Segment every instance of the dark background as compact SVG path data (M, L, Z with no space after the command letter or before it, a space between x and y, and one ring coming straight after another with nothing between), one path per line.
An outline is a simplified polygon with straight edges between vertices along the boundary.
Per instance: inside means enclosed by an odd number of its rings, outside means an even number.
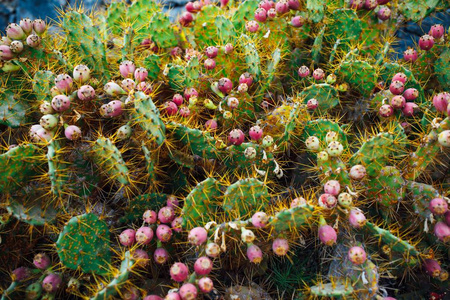
M27 17L31 19L40 18L44 19L46 18L55 19L57 15L55 8L57 7L62 8L82 2L79 0L0 0L0 31L3 32L8 23L13 22L17 23L23 18ZM438 23L443 24L447 31L450 25L450 9L445 12L435 14L425 19L421 25L410 23L405 24L397 31L397 35L400 39L396 49L401 54L408 46L414 47L421 35L427 33L432 25ZM175 20L177 15L184 10L184 6L189 0L164 0L166 1L157 0L164 5L164 8L170 12L172 20ZM103 5L112 0L82 0L85 8L90 9L96 6Z

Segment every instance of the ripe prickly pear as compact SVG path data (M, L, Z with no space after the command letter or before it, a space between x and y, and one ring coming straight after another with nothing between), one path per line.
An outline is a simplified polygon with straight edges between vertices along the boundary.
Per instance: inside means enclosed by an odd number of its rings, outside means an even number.
M180 116L185 117L189 117L190 113L190 109L186 106L182 106L179 110L179 112Z
M175 217L175 213L172 207L166 206L160 209L158 213L158 218L161 223L170 223Z
M198 286L201 292L205 293L209 293L213 290L214 284L213 286L213 281L208 277L204 277L198 280Z
M28 36L26 40L27 45L33 48L35 48L39 46L41 42L41 38L37 35L36 34L32 34Z
M12 273L13 281L17 281L19 282L24 280L30 277L31 273L29 269L25 267L19 267L12 271Z
M90 69L85 65L79 65L75 67L73 71L73 79L76 81L81 83L82 84L86 82L90 79Z
M265 9L267 12L270 9L275 7L275 3L273 1L269 0L264 0L259 3L259 7Z
M240 84L245 83L249 88L252 85L253 81L253 77L250 73L246 72L242 74L241 75L239 78L239 82Z
M77 98L83 101L89 101L94 99L96 94L95 95L95 91L93 87L89 85L82 85L77 91Z
M145 81L148 75L148 72L146 68L140 67L135 70L134 75L136 81L139 82Z
M53 293L57 291L60 286L62 282L62 278L58 275L53 273L51 273L44 278L42 282L42 286L45 291L49 293Z
M233 52L234 48L234 47L231 43L227 43L224 47L224 52L225 54L229 54Z
M257 8L254 15L255 20L262 23L266 21L267 19L267 12L266 10L262 8Z
M198 97L199 94L198 93L196 89L194 88L189 88L185 89L184 93L184 97L187 101L188 100L193 96Z
M356 265L360 265L364 263L365 262L367 257L364 249L358 246L353 246L355 247L351 247L348 252L348 257L351 262Z
M180 232L182 231L182 227L183 219L182 217L176 217L171 223L171 228L176 232Z
M188 239L191 244L195 246L198 246L203 244L206 242L208 234L207 233L206 229L205 229L202 227L196 227L192 229L191 229L188 235Z
M37 35L41 35L46 31L47 27L45 21L44 21L41 19L35 19L33 22L33 28Z
M136 233L135 230L131 229L127 229L123 231L122 232L119 236L119 240L122 245L127 246L132 246L135 242L135 237Z
M205 60L204 65L205 69L210 70L214 69L216 67L216 63L214 59L209 58Z
M133 258L139 266L144 267L148 264L149 260L149 256L147 252L141 249L135 249L133 253Z
M289 244L287 240L283 238L278 238L274 240L272 244L272 249L275 254L279 256L285 256L289 250Z
M336 180L330 180L325 183L324 188L325 193L332 194L330 195L336 196L339 194L340 190L340 185L338 181Z
M213 267L213 264L211 260L207 257L203 256L204 257L199 257L194 264L194 270L197 274L202 276L204 275L208 275L211 271Z
M154 259L157 264L163 264L167 262L169 258L169 253L163 248L157 248L154 253Z
M248 246L247 251L247 258L253 263L259 264L262 260L263 254L261 250L257 245L253 244L252 244Z
M402 110L403 114L408 117L412 116L419 110L419 106L416 104L412 102L406 102L405 105Z
M350 0L349 3L350 8L360 10L358 9L362 9L364 7L365 1L363 0Z
M163 299L166 300L181 300L181 295L180 297L179 293L175 292L169 292L167 296Z
M153 230L149 227L145 227L145 226L140 228L136 231L135 238L137 243L142 244L149 244L153 238Z
M378 5L378 1L376 0L366 0L364 3L364 8L367 10L371 10L375 9Z
M168 226L163 224L159 224L156 230L156 235L158 239L162 242L167 242L171 239L172 235L172 229Z
M379 115L382 117L389 117L393 115L394 111L394 110L392 106L388 104L385 104L381 106L379 110Z
M403 54L404 55L403 57L405 61L412 62L416 61L418 58L418 54L416 50L411 48L405 50Z
M249 135L252 140L257 141L262 138L263 134L263 130L258 125L254 125L256 126L251 127L249 131Z
M25 19L21 19L19 23L20 26L25 33L26 34L30 34L32 32L33 28L33 22L28 18L23 18Z
M9 38L13 40L21 40L25 39L26 35L21 26L15 23L10 23L6 28L6 33Z
M146 210L143 215L143 218L144 222L149 223L147 224L152 224L156 223L157 219L157 213L155 211L151 210Z
M72 125L71 125L66 128L65 129L64 133L66 138L70 140L77 140L81 138L81 130L78 126Z
M119 69L120 73L123 78L127 78L133 76L134 72L135 72L136 68L133 62L132 62L128 60L124 60L126 61L122 61L119 67Z
M434 45L434 39L432 36L428 35L423 35L419 40L419 47L423 50L427 51L431 49Z
M164 300L164 299L156 295L149 295L145 297L144 296L143 300Z
M318 81L322 80L325 76L325 72L322 69L318 68L313 71L313 78Z
M176 262L178 263L174 263L170 269L170 275L173 281L182 282L187 279L189 275L189 271L187 266L184 264L180 262Z
M438 39L442 38L445 32L445 30L442 24L436 24L432 26L431 27L429 33L434 39Z
M241 145L244 142L245 136L241 129L233 129L229 134L228 139L229 143L230 143L237 146Z
M293 199L290 204L290 208L301 207L307 204L306 198L305 200L303 197L298 197L294 199Z
M315 110L318 106L318 100L314 98L307 100L307 108L310 110Z
M390 85L389 89L391 93L395 95L401 95L404 89L404 85L402 81L394 80L393 80Z
M377 13L377 17L381 20L384 21L389 19L391 15L391 10L387 7L383 7L379 9Z
M275 9L278 15L281 15L279 16L286 14L288 11L289 13L289 5L287 1L285 0L279 0L275 5Z
M14 54L11 49L10 46L4 45L0 45L0 59L6 61L10 60L14 58Z
M192 300L197 299L198 292L196 286L190 283L186 283L182 285L179 291L180 296L182 300Z
M66 93L70 92L71 89L73 84L73 79L67 74L60 74L56 77L55 81L55 85L61 93Z
M68 97L64 95L56 95L52 100L51 104L53 109L58 112L62 112L68 109L69 109L71 103L69 97Z
M163 110L168 116L174 115L178 112L178 108L176 104L175 103L171 101L168 101L164 103L164 107Z
M328 246L331 246L336 243L337 238L337 234L334 228L328 225L324 224L319 227L318 232L319 238L322 243Z
M259 228L263 228L268 225L269 218L265 212L256 212L252 217L251 222L254 227Z
M362 165L354 165L350 170L349 175L352 179L356 180L360 180L364 178L365 177L367 173L366 172L366 168Z
M408 78L407 77L404 73L398 72L400 73L397 73L393 76L392 81L400 81L404 84L405 84Z
M362 228L366 223L366 218L364 215L361 210L354 208L356 209L352 209L349 214L349 222L352 227L357 228Z
M288 4L290 9L293 10L298 10L300 8L300 4L299 0L288 0Z
M442 198L435 198L430 201L429 206L430 211L435 215L441 215L445 214L448 210L448 205L446 201Z
M448 104L450 104L450 93L446 92L441 92L443 93L439 93L433 97L433 104L437 111L441 112L445 112L447 108Z
M245 25L246 30L253 33L258 31L259 27L259 26L258 22L254 21L248 21Z
M422 266L427 274L435 278L439 277L439 276L441 272L441 267L439 263L436 260L432 259L425 259Z
M419 94L418 90L414 88L408 88L408 89L404 91L403 96L406 100L411 101L413 101L418 98Z
M205 124L205 129L213 131L216 130L218 125L216 120L215 119L212 119L208 120Z
M319 206L324 207L322 208L330 209L334 208L337 204L337 199L332 195L327 193L323 193L319 198L318 202Z

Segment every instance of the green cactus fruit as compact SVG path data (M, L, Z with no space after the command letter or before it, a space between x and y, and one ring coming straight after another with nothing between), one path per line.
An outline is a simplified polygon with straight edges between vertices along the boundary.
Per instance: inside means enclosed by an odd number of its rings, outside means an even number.
M341 282L335 282L331 283L325 283L327 284L321 283L319 284L310 288L310 290L311 294L317 297L333 297L338 299L341 298L345 298L353 294L354 292L353 288L350 284Z
M40 163L37 157L40 152L38 148L31 144L23 144L11 149L7 152L0 155L0 168L2 171L0 177L0 189L3 193L7 193L25 184L30 176L34 175L33 168Z
M120 268L117 273L111 281L104 287L100 290L95 293L96 294L89 299L91 300L101 300L108 299L116 295L119 291L121 286L127 283L128 278L132 270L135 265L135 262L130 251L126 251L124 255L124 259L122 260Z
M280 211L273 217L270 220L269 224L273 226L274 230L279 233L290 231L298 230L299 229L306 224L308 224L311 218L314 211L314 206L308 205L304 205Z
M75 11L70 11L65 14L62 23L62 27L67 34L68 45L74 50L78 57L83 58L83 62L91 69L98 79L102 78L105 83L110 77L108 65L106 58L106 48L100 36L99 30L95 27L91 18L84 14L81 14Z
M14 128L24 125L26 121L26 113L27 105L19 100L17 95L15 95L13 91L9 90L5 90L0 87L0 124L8 126Z
M298 97L304 99L304 104L306 104L308 100L314 98L318 100L318 106L317 110L324 112L328 111L336 106L340 103L338 92L334 87L328 84L324 83L322 84L314 84L305 88L302 92L298 94Z
M217 200L221 195L221 185L215 178L208 178L197 184L185 198L182 214L183 218L183 227L189 229L203 225L210 221L211 216L216 213L216 206Z
M386 244L394 251L407 255L418 256L420 253L414 246L398 237L392 233L388 230L383 229L370 222L366 222L365 228L366 228L374 235L382 240Z
M91 153L93 157L94 162L99 165L100 170L106 174L112 180L116 181L122 185L127 185L130 183L128 167L123 159L121 154L118 148L107 138L100 136L93 145Z
M254 178L249 178L245 179L242 179L229 186L225 192L222 207L225 212L228 216L244 218L249 217L257 211L265 209L270 200L270 196L266 185L262 182Z
M383 206L390 207L403 199L405 195L405 181L402 177L399 170L392 166L386 166L382 167L377 177L370 180L367 184L368 189L367 192L368 197L373 198L379 203Z
M311 136L315 136L326 146L326 136L328 132L336 132L338 135L337 141L339 141L344 147L344 149L348 147L347 135L343 130L338 123L331 120L323 119L315 119L307 122L304 128L303 133L303 140L305 140Z
M109 230L107 224L92 213L82 215L71 218L60 234L56 244L57 252L62 264L66 267L74 270L79 269L86 273L93 273L103 275L110 273L109 265L111 260Z
M134 122L140 125L142 129L146 132L147 136L150 140L155 140L158 145L160 145L164 142L165 138L165 132L166 128L163 122L160 118L160 113L154 104L151 98L147 96L141 92L135 92L135 110L133 110L133 114Z

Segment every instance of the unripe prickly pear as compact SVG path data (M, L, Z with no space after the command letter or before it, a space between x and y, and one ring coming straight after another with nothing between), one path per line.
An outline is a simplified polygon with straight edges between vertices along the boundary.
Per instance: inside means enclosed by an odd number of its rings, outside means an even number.
M352 196L348 193L347 193L343 192L345 193L340 193L338 197L338 204L346 208L351 206L352 204Z
M149 223L147 224L152 224L156 223L157 219L157 213L155 211L151 210L146 210L143 215L143 218L144 222Z
M332 195L327 193L323 193L319 198L318 202L319 206L320 206L327 209L331 209L337 206L337 199Z
M42 291L42 287L40 283L38 282L36 282L28 286L25 292L25 299L28 300L38 300L41 296Z
M26 35L21 26L15 23L10 23L6 28L6 33L9 38L13 40L21 40L25 39Z
M275 254L279 256L285 256L289 250L289 244L287 240L283 238L278 238L274 240L272 245L272 249Z
M262 141L262 146L265 148L271 147L273 145L274 141L273 137L269 135L268 135L264 136L264 137Z
M266 21L267 19L267 12L266 10L262 8L257 8L254 15L255 20L262 23Z
M236 109L239 105L239 100L237 98L233 97L228 97L227 101L227 105L231 110Z
M4 45L0 45L0 59L6 61L10 60L14 58L14 54L11 49L10 46Z
M69 109L71 103L69 97L68 97L64 95L56 95L52 100L51 104L53 109L58 112L62 112L68 109Z
M191 244L197 246L201 245L206 242L207 238L207 230L202 227L196 227L192 229L191 229L188 236L188 239Z
M356 265L360 265L364 263L366 260L366 253L364 249L358 246L353 246L355 247L351 247L348 252L348 257L351 262Z
M304 66L301 66L298 70L298 75L303 78L308 77L310 74L310 69L306 66L302 65Z
M438 135L438 141L441 146L446 147L450 147L450 130L446 130L442 132Z
M337 238L337 234L334 228L330 226L325 224L326 225L321 225L318 230L318 233L320 241L324 244L328 246L331 246L336 243Z
M325 183L324 188L325 193L332 194L330 195L336 196L339 194L340 190L340 185L338 181L336 180L330 180Z
M154 259L157 264L164 264L168 261L169 257L169 253L163 248L157 248L154 253Z
M430 28L429 35L431 35L434 39L438 39L442 38L445 32L445 30L442 24L435 24Z
M435 215L441 215L445 214L448 210L448 203L442 198L435 198L430 201L429 206L430 211Z
M439 277L439 276L441 272L441 267L439 263L436 260L432 259L425 259L425 260L422 266L427 274L435 278Z
M209 293L213 290L214 284L213 286L213 281L208 277L204 277L198 280L198 286L201 292L205 293Z
M32 32L33 28L33 22L28 18L23 18L25 19L21 19L19 23L20 27L21 27L25 34L30 34Z
M410 88L404 91L403 96L406 100L410 101L413 101L418 98L419 94L418 90L414 88Z
M342 154L344 149L341 143L337 141L332 141L334 142L329 143L326 150L329 155L333 157L338 156Z
M67 74L60 74L56 77L55 81L55 85L61 93L66 93L70 92L71 89L73 84L73 79Z
M158 239L162 242L167 242L171 239L172 235L172 229L168 226L163 224L159 224L156 230L156 235Z
M366 218L362 212L361 210L354 208L356 209L352 209L349 214L349 222L352 227L357 228L362 228L366 223Z
M45 21L44 21L41 19L35 19L33 22L33 28L36 33L36 34L41 35L46 31L47 27Z
M366 172L366 168L362 165L354 165L350 170L349 175L352 179L356 180L360 180L364 178L365 177L367 173Z
M17 54L22 52L24 47L22 42L20 41L14 41L12 42L11 43L10 48L13 53Z
M248 21L245 25L246 30L253 33L257 31L258 31L259 27L259 26L258 22L254 21Z
M0 45L4 45L9 46L11 44L12 40L6 36L2 36L4 37L1 37L0 41Z
M385 104L381 106L379 110L379 115L382 117L389 117L393 115L394 111L394 110L392 106L388 104Z
M53 114L54 112L53 108L50 103L51 102L45 101L43 101L40 106L39 109L42 114Z
M318 151L320 148L320 142L318 138L314 136L311 136L306 139L305 144L308 149L312 151Z
M405 61L412 62L416 61L418 58L418 54L416 50L411 48L406 50L405 50L403 55L404 55L403 57Z
M130 126L126 124L126 125L121 126L117 131L117 137L119 140L123 140L127 139L131 136L132 130Z
M428 35L423 35L419 40L419 47L423 50L427 51L431 49L434 45L434 39L432 36Z
M402 93L404 89L404 85L403 82L396 80L395 81L391 81L393 82L390 84L389 90L390 90L392 94L397 95L403 94Z
M329 157L328 153L325 151L320 151L317 155L317 159L320 161L328 161Z
M248 246L247 251L247 258L253 263L259 264L262 260L262 258L263 254L261 250L257 245L253 244L252 244Z
M175 217L175 213L172 207L166 206L160 209L158 213L158 218L161 223L170 223Z
M43 279L42 284L43 289L47 292L52 293L56 292L60 286L62 282L62 278L59 275L52 273L48 275Z
M248 159L250 160L255 158L257 154L256 149L252 147L247 147L244 151L244 156Z
M135 242L135 237L136 233L135 230L131 229L127 229L123 231L122 232L119 236L119 240L122 245L127 246L132 246Z
M318 68L313 71L313 78L318 81L322 80L325 76L325 72L322 69Z
M90 69L85 65L79 65L75 67L73 71L73 79L76 81L81 83L82 84L86 82L90 79Z
M441 92L443 93L439 93L433 97L433 104L437 111L441 112L445 112L447 108L448 104L450 104L450 93L446 92Z
M58 125L58 118L51 114L45 114L47 115L42 116L40 120L40 125L44 128L48 130L50 130L54 128Z
M402 110L403 114L408 117L413 116L419 108L420 107L416 104L412 102L406 102L404 108Z
M190 283L186 283L182 285L179 291L180 296L182 300L192 300L197 299L198 292L196 286Z
M333 131L329 131L329 133L328 131L325 137L325 140L327 144L332 142L334 141L338 141L339 137L339 134L337 132Z
M228 139L229 143L230 143L237 146L241 145L244 142L245 136L241 129L233 129L229 134Z
M184 264L180 262L176 262L178 263L174 263L170 269L170 275L173 281L182 282L187 279L189 275L189 271L187 266Z
M145 227L145 226L140 228L136 231L135 238L137 243L142 244L149 244L153 238L153 230L149 227Z
M112 81L110 82L108 82L104 87L104 91L109 95L114 97L117 96L121 95L126 94L124 90L116 83Z
M242 228L241 231L241 240L245 243L251 243L255 240L255 236L253 232L244 228Z
M204 257L199 257L196 261L194 265L194 270L199 276L208 275L211 271L213 267L213 264L211 260L207 257L203 256Z
M77 91L77 98L83 101L89 101L94 99L96 94L95 95L95 91L93 87L89 85L82 85Z

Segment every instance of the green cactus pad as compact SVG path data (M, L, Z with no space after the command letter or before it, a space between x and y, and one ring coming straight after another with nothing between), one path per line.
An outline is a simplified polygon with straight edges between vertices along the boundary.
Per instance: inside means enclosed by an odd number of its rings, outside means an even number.
M53 139L47 146L48 152L47 150L48 170L49 168L48 174L50 179L51 185L51 191L54 197L61 199L64 193L64 186L68 178L68 174L67 165L61 157L61 154L57 153L62 150L58 141Z
M141 92L135 92L135 109L133 112L134 121L141 126L142 129L146 132L147 136L150 140L155 140L158 145L160 145L164 142L165 138L165 126L160 117L160 113L154 104L151 98L147 96Z
M137 41L140 42L145 38L149 38L152 33L151 29L149 26L149 21L156 12L160 11L160 10L156 2L151 0L136 0L131 4L126 12L126 18L128 23L131 24L136 33L137 37Z
M330 16L330 23L328 26L326 34L327 39L331 39L333 44L335 40L340 39L344 42L348 41L357 40L361 34L362 30L362 21L358 17L354 9L335 9Z
M429 14L434 11L434 9L438 6L441 1L439 0L405 0L399 5L399 9L404 16L408 19L412 21L417 22L424 18Z
M317 166L320 170L322 175L324 175L327 180L333 179L339 181L341 185L345 186L349 186L351 189L351 181L347 170L346 165L340 158L336 157L329 157L327 161L321 160L317 160Z
M109 231L107 224L92 213L82 215L71 218L60 234L56 244L57 252L62 264L66 267L75 270L79 268L86 273L93 273L101 275L108 274L111 257Z
M215 25L217 29L217 37L218 37L221 44L225 44L231 42L235 39L236 35L236 34L233 23L228 19L223 16L217 16L215 19Z
M308 12L309 19L316 23L321 22L324 17L325 2L321 0L307 0L306 3L306 8Z
M271 165L270 163L273 159L273 153L266 153L267 157L264 161L263 156L263 148L258 144L252 143L242 143L240 146L232 145L226 148L224 153L228 156L223 159L223 163L230 168L238 168L243 169L251 167L254 164L258 169L262 169L264 170ZM256 156L254 159L250 159L246 158L244 152L248 147L253 147L256 151Z
M149 24L148 29L152 36L153 41L161 48L166 48L176 46L178 42L178 40L175 34L175 31L167 15L161 12L156 12L152 17Z
M4 90L0 87L0 124L8 126L14 128L16 128L24 124L26 120L26 111L27 105L18 100L16 95L12 91L8 90Z
M2 170L0 177L0 189L4 194L15 189L27 182L28 178L33 175L33 167L40 163L36 156L39 155L39 149L31 144L23 144L25 145L20 145L11 149L7 152L0 155L0 170Z
M94 296L89 299L91 300L100 300L109 299L114 296L119 292L121 286L126 283L131 272L135 264L135 262L129 250L124 255L124 259L122 260L120 268L117 275L115 275L113 279L102 289L96 292Z
M242 179L229 186L225 192L222 207L228 216L234 216L238 215L242 218L250 217L254 213L259 210L264 210L270 200L270 196L266 185L262 182L254 178L250 178L246 179Z
M254 18L254 13L255 11L258 7L259 1L255 0L246 0L240 4L237 9L233 15L232 20L231 20L237 32L241 31L243 27L244 27L247 20L253 20Z
M141 148L142 148L146 162L146 169L149 176L148 180L149 182L153 182L156 178L155 169L155 162L149 149L143 144L142 144Z
M325 146L326 142L326 136L328 132L335 132L339 134L338 140L344 147L344 149L347 148L348 143L346 134L345 133L337 122L325 119L316 119L307 122L304 129L303 134L303 139L306 140L310 136L316 136Z
M276 232L281 232L292 231L299 228L304 225L308 223L310 219L313 215L314 207L309 205L305 205L298 207L292 208L280 211L273 217L271 219L269 224L273 226Z
M67 39L68 43L83 61L93 72L99 78L103 77L104 81L107 81L110 77L107 60L106 59L106 52L105 45L101 39L99 31L94 25L91 19L87 15L79 13L75 11L65 13L62 25L67 34Z
M126 4L123 2L113 2L108 6L106 19L109 28L113 34L117 35L121 34L123 30L123 26L122 25L126 20L126 11L127 13ZM127 11L129 12L131 9ZM140 1L135 1L138 2Z
M372 179L368 181L367 185L368 189L368 197L374 198L379 203L384 206L388 207L393 205L400 201L402 201L405 195L405 181L402 177L399 170L397 168L390 166L384 166L380 171L377 177Z
M158 193L151 193L149 194L143 194L136 197L130 200L128 204L124 210L125 214L121 219L120 217L120 223L124 224L128 224L136 221L142 218L143 213L148 209L158 211L161 207L165 206L166 201L168 197L168 194Z
M353 287L349 284L345 284L338 282L334 283L330 283L324 284L322 283L312 287L310 289L311 294L318 297L325 297L344 298L353 294L354 292Z
M217 158L219 153L216 147L216 142L214 138L208 132L204 132L198 129L193 129L177 123L171 122L169 126L174 138L182 143L188 147L193 154L198 155L206 159Z
M166 67L167 73L167 77L169 81L169 86L176 91L183 91L185 87L185 70L183 66L174 64L168 64Z
M245 59L247 66L247 71L251 74L253 75L254 81L258 81L259 77L261 73L260 66L260 58L255 46L253 42L247 35L243 34L242 33L240 41L241 39L241 41L244 46L244 51Z
M326 26L323 26L321 30L316 37L312 46L311 51L311 60L315 63L313 64L318 65L319 63L320 57L320 53L322 49L324 36L326 30Z
M200 74L200 64L198 59L196 55L195 57L191 58L187 64L185 68L185 84L187 87L191 87L196 85L198 79Z
M325 112L333 108L339 104L339 98L338 91L332 86L328 84L322 83L324 84L314 84L304 89L298 96L299 97L304 99L304 103L306 104L308 100L314 98L318 100L318 111Z
M354 61L349 61L341 63L336 73L340 77L346 82L350 84L353 89L357 89L362 95L366 96L370 96L376 84L377 78L377 73L375 68L367 62L363 61L356 60Z
M215 178L208 178L197 184L186 197L184 203L182 212L183 220L183 226L189 229L194 227L203 225L210 221L211 214L216 213L216 204L217 200L221 195L221 185Z
M420 253L414 246L403 240L393 234L388 230L383 229L368 221L365 226L370 232L378 237L380 237L382 241L390 246L392 250L400 253L413 255L417 257Z
M46 225L51 224L55 221L58 213L53 206L42 207L43 204L33 200L28 200L23 202L18 199L17 200L13 200L7 208L8 212L12 214L18 220L31 225L36 226L42 226Z
M428 208L430 200L439 197L444 196L440 192L431 185L429 185L412 181L407 181L406 188L407 192L410 194L413 201L412 204L415 213L420 215L424 220L428 217L430 213Z
M39 71L35 73L33 80L33 92L35 93L37 101L46 101L51 102L52 99L51 94L51 88L54 84L54 80L55 78L54 74L50 71Z
M199 47L199 49L214 45L219 40L218 29L215 23L216 17L222 14L221 9L217 6L213 5L209 5L204 7L201 11L197 13L195 22L193 30L193 34L195 35L195 40Z
M130 183L129 178L129 172L128 168L125 163L120 152L116 146L107 138L100 136L94 144L92 148L92 155L95 163L99 165L101 171L105 173L109 178L114 180L118 182L122 185L127 185Z
M437 61L435 62L434 67L437 77L440 83L445 89L449 90L450 88L450 49L446 48L440 55Z
M417 147L416 151L410 154L410 159L408 160L408 164L406 168L404 176L406 179L413 180L422 174L425 170L437 157L441 153L439 144L435 138L422 144Z
M148 70L148 75L151 80L156 80L160 71L161 58L157 55L153 54L149 54L144 60L143 63L144 67Z

